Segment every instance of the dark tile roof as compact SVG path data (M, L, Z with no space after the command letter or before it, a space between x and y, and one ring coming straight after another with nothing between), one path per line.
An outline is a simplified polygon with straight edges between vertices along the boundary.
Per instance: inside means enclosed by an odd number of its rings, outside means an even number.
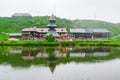
M9 36L22 36L22 34L20 33L9 33Z
M39 32L48 32L49 28L39 28L33 27L35 28L26 28L21 31L25 32L29 32L34 31L41 33ZM55 28L56 32L61 33L63 33L67 32L66 28Z
M56 28L58 26L56 24L52 23L51 23L46 26L48 27L52 27Z
M60 37L60 36L56 31L52 30L48 31L48 32L45 36L52 34L54 37Z
M85 29L81 29L75 28L77 29L70 29L70 33L85 33Z
M88 29L90 28L86 29L81 29L77 28L75 29L70 29L70 33L94 33L98 32L101 33L109 33L110 31L106 29Z

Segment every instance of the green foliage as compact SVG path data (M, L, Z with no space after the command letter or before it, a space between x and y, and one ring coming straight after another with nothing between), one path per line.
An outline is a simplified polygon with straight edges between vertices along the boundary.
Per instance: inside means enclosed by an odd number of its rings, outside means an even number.
M60 42L60 45L63 46L73 46L71 47L76 46L120 46L120 41L80 41L82 42L76 41L68 41L64 42Z
M111 39L115 41L120 41L120 35L116 36L113 38Z
M0 32L12 33L15 32L16 33L17 32L21 32L21 30L27 27L35 27L35 26L39 28L46 28L46 26L49 22L49 16L35 16L37 17L25 18L12 18L0 17ZM58 26L59 27L63 28L62 27L69 29L69 27L70 27L74 26L71 24L73 24L71 20L63 19L61 19L57 17L56 20L57 18L56 23Z
M10 37L8 35L4 33L0 33L0 41L3 41L8 39Z
M55 37L51 34L46 36L46 41L50 42L54 42L55 41Z
M61 44L58 42L52 42L40 41L26 40L22 41L21 40L17 41L0 41L0 46L59 46Z
M66 42L60 42L61 44L61 46L70 46L68 47L72 46L72 47L76 45L78 42L68 41L64 41Z

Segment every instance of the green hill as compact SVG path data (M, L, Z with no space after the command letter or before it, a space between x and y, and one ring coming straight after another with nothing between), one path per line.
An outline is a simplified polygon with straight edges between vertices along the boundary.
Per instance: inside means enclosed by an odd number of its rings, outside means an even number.
M21 32L22 29L26 27L36 27L34 26L39 27L47 27L45 26L49 23L48 18L49 20L49 16L38 16L40 17L25 18L14 18L0 17L0 32L10 33L15 32ZM120 34L120 23L117 24L113 23L107 22L96 20L74 20L64 19L66 18L62 19L57 17L57 21L56 22L58 26L59 27L63 27L67 28L68 32L70 28L104 28L109 30L113 33L111 34L115 36Z
M39 17L25 18L9 18L1 17L0 20L0 32L4 32L8 33L13 32L21 32L22 29L26 27L46 27L46 25L50 22L48 21L49 17L47 16L41 16L43 17ZM57 23L58 27L64 27L68 29L73 26L73 25L72 21L65 19L63 19L57 18Z

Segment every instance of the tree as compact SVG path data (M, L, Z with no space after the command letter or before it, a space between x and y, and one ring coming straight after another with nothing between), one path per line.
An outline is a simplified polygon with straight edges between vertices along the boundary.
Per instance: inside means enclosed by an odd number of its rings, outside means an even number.
M55 41L55 37L51 34L46 36L46 41L50 42L54 42Z

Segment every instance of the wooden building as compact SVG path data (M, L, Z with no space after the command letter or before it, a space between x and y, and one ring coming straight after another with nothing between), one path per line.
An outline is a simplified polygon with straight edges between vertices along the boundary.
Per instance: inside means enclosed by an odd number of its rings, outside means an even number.
M25 18L33 17L28 13L14 13L12 16L12 18L22 18L27 17Z
M9 33L10 38L22 38L22 34L20 33Z
M110 37L110 31L109 31L106 29L81 29L75 28L77 29L70 29L69 38L106 38Z
M26 28L22 30L22 39L25 40L29 39L29 40L33 39L37 39L44 40L46 36L52 34L55 38L57 41L66 41L68 36L67 37L67 32L66 28L57 28L57 24L56 26L55 21L56 21L54 15L52 15L49 20L50 23L47 25L47 28L36 28L38 27L30 28Z

